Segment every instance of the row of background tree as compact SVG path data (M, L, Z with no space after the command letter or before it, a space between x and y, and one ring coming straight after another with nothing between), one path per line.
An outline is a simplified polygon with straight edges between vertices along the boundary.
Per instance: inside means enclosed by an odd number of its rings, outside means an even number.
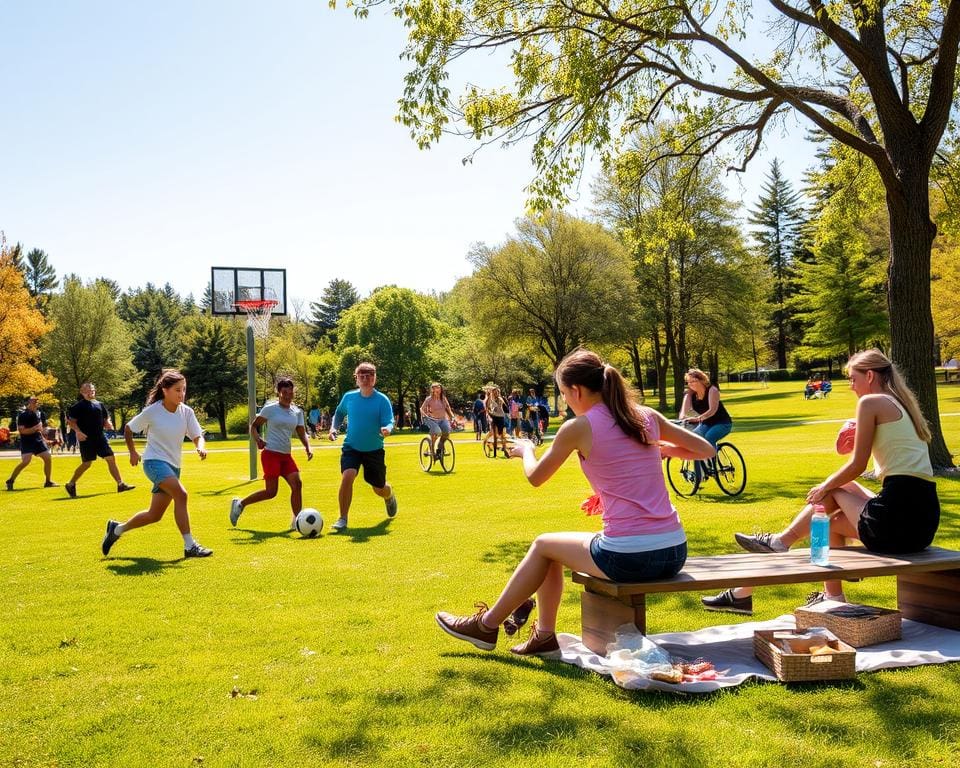
M359 359L372 359L379 367L379 384L403 414L432 378L443 380L454 400L465 401L485 382L546 389L555 363L580 343L600 347L644 390L653 385L659 409L675 411L683 394L683 372L692 364L709 371L716 381L729 369L789 368L802 377L812 368L832 369L858 348L887 345L889 334L886 304L887 223L881 186L874 169L839 144L826 142L801 195L772 163L761 195L748 212L749 239L737 206L726 198L720 165L686 159L663 159L654 170L640 167L657 135L641 134L595 181L593 222L556 212L519 219L515 234L499 245L474 245L469 256L474 271L446 293L427 295L389 285L362 299L347 279L333 280L305 314L302 301L293 301L294 316L273 321L267 342L257 341L258 400L268 397L278 374L293 374L302 404L331 409L352 382L351 373ZM140 407L161 369L178 366L189 379L189 398L226 432L227 413L246 400L246 361L242 320L210 317L209 285L200 301L151 284L124 292L107 277L85 283L73 274L59 279L45 252L4 245L0 268L0 369L0 400L7 414L21 405L24 392L46 393L61 409L75 399L80 382L95 380L101 397L117 410L119 424ZM960 278L955 222L937 189L930 192L941 230L934 247L933 307L940 348L930 351L931 365L960 352Z

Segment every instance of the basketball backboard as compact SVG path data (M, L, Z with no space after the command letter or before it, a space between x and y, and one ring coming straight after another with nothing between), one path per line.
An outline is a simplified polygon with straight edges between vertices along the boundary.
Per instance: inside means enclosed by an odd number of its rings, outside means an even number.
M281 268L256 268L212 267L211 278L211 311L213 315L244 315L248 312L236 302L266 301L277 302L270 310L271 315L286 315L286 270Z

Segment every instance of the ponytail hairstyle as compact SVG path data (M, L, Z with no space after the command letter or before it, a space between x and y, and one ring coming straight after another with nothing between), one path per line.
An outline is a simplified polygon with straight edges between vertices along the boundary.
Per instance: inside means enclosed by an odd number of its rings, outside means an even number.
M181 381L185 381L185 376L175 369L167 369L161 373L152 389L149 392L146 399L147 406L162 400L164 396L163 390L173 386Z
M923 416L916 398L896 365L880 351L875 348L855 353L849 360L846 366L846 370L855 370L862 373L873 371L879 379L884 392L894 397L907 412L920 439L928 444L932 438L928 424Z
M579 347L562 359L555 372L556 379L566 387L581 386L593 392L599 392L604 402L620 429L630 437L645 445L650 444L647 424L640 409L635 393L615 367L604 363L596 353Z

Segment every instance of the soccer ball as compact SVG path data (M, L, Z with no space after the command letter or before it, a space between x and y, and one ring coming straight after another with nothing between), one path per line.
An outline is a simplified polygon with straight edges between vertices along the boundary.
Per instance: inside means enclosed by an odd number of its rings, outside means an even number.
M308 508L304 508L298 514L295 521L295 529L305 538L310 538L317 537L323 529L323 520L320 514L316 509Z

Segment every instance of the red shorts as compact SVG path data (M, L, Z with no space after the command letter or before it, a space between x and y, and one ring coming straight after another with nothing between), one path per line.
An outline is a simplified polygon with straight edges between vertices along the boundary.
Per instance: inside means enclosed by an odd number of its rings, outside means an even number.
M266 449L261 452L261 464L263 471L264 479L270 479L282 477L286 478L292 474L299 472L299 469L291 454L271 451Z

